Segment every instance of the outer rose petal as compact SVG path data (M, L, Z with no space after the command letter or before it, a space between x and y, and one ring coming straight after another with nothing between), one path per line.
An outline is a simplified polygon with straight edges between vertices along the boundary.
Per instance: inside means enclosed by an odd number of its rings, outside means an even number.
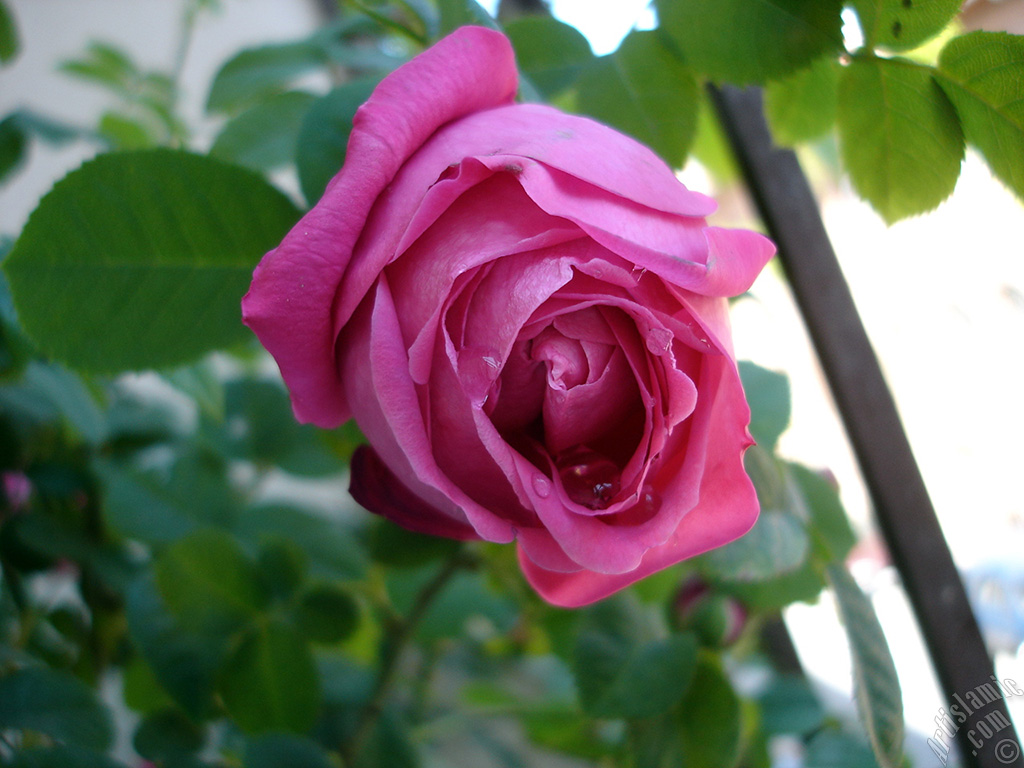
M516 92L517 76L512 47L502 34L474 26L459 29L384 79L356 115L343 169L331 182L321 200L257 266L251 288L242 303L243 319L277 361L290 392L296 418L330 428L345 422L351 415L338 376L334 352L335 338L332 311L340 281L373 205L404 164L439 127L462 116L511 102Z

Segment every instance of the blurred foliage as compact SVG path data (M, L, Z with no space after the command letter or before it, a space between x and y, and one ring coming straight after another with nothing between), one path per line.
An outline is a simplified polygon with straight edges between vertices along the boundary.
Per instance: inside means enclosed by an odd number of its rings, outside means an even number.
M542 603L522 582L513 548L425 538L344 505L345 468L361 437L351 424L328 432L296 424L280 379L264 374L263 356L237 322L238 301L254 264L301 212L276 186L283 176L312 205L341 164L352 117L379 79L460 23L496 23L472 0L351 0L315 35L241 50L224 62L210 86L205 108L221 126L208 154L198 154L178 104L178 75L194 29L216 2L183 2L180 53L169 72L147 72L117 47L98 41L59 68L112 99L96 126L74 126L23 110L0 118L0 182L18 171L32 142L93 141L104 153L57 184L16 239L0 239L0 684L0 764L16 766L246 766L313 766L538 765L557 752L568 766L768 766L774 739L798 745L808 766L898 766L902 727L898 682L869 602L841 567L856 539L829 476L784 460L776 452L793 407L786 375L742 362L757 446L746 457L764 511L750 534L586 609L565 612ZM841 3L812 0L657 0L660 28L630 33L616 52L596 57L580 32L547 16L519 16L506 25L524 76L520 96L596 117L647 143L676 167L693 153L724 183L735 173L703 89L708 81L764 84L768 116L778 142L792 145L837 133L852 184L889 222L929 209L953 190L966 142L978 147L1000 179L1024 197L1024 115L1019 98L1022 38L988 33L948 35L958 2L854 1L865 42L847 52L840 28ZM760 641L761 629L789 603L814 600L831 584L850 631L863 731L829 716L801 677L777 674ZM0 0L0 65L9 65L23 46L11 8ZM939 38L941 53L927 61L914 50ZM311 73L331 87L311 88Z

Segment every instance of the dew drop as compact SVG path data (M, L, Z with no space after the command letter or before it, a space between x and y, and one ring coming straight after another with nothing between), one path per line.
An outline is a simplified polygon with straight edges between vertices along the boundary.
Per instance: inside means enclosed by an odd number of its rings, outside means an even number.
M550 481L545 477L541 475L536 475L533 480L533 487L538 496L546 498L550 495L551 487Z
M608 459L592 450L582 446L564 455L559 461L559 475L566 493L573 502L592 509L603 509L610 505L620 489L620 468Z
M648 350L655 355L662 355L667 352L672 341L673 335L671 331L666 328L660 327L656 327L651 329L647 332L646 339L646 345Z
M649 485L643 486L636 508L643 520L647 520L655 516L660 509L662 502L661 496Z

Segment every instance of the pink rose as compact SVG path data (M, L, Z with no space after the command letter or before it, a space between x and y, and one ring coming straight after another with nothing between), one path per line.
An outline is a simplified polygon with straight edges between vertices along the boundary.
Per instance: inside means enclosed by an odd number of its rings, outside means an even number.
M316 205L259 265L243 305L244 320L277 359L298 419L333 428L353 416L370 442L352 460L352 494L367 508L415 531L462 539L517 542L524 575L546 600L575 607L607 596L644 576L738 537L753 525L759 505L742 463L749 415L732 352L725 298L745 291L775 250L761 235L707 226L715 202L685 188L653 152L608 127L543 106L512 103L518 86L513 51L502 34L481 28L461 28L386 78L357 113L344 166Z

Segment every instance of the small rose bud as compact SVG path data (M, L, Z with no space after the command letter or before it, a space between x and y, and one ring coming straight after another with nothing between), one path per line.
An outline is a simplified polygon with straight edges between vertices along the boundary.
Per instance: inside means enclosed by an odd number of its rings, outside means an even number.
M743 605L733 597L717 592L700 577L694 577L684 582L678 591L672 605L671 620L676 629L694 631L703 645L713 648L727 648L736 642L746 624L747 612Z

